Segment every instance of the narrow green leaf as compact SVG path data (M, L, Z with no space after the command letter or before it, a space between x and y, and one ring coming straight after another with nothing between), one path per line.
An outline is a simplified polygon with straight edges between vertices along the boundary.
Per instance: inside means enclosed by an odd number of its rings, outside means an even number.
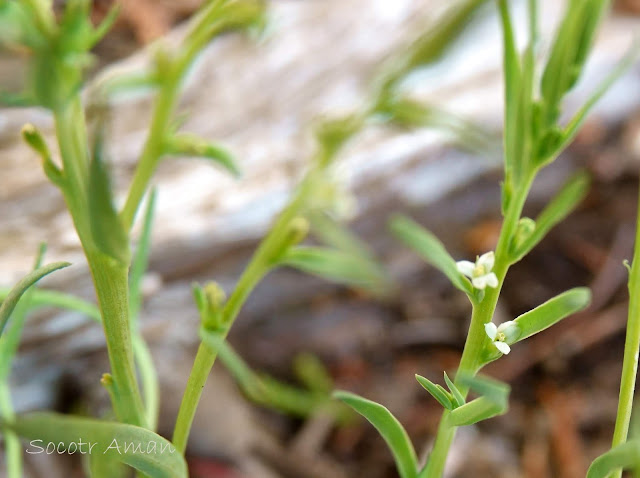
M30 286L31 286L43 277L55 271L69 266L71 263L63 262L56 262L39 268L27 275L16 284L7 295L0 307L0 335L1 335L10 316L20 298Z
M462 406L457 408L451 412L450 417L452 425L457 426L464 426L474 424L487 419L506 413L508 409L508 397L510 392L510 388L507 384L491 379L484 377L461 377L460 382L480 395L480 397L469 402Z
M389 447L394 457L397 468L401 478L416 478L418 470L417 460L415 451L406 431L400 423L391 413L387 408L377 403L346 391L338 391L334 393L334 397L342 401L351 407L369 421L379 432Z
M209 159L221 166L234 176L238 178L241 174L240 170L230 152L222 146L205 140L193 134L181 133L170 136L166 141L165 146L167 154L183 156L200 157Z
M508 192L513 185L512 183L515 165L512 160L519 159L515 157L515 144L517 140L516 118L518 106L520 101L521 87L521 68L519 55L517 50L509 6L507 0L501 0L498 2L503 34L503 65L505 81L505 175Z
M318 357L309 353L303 353L296 356L293 362L294 372L299 381L307 387L310 391L323 394L329 395L334 388L333 380L326 367Z
M38 446L44 448L48 442L61 443L66 449L78 446L81 439L84 444L84 451L88 452L92 443L91 454L99 454L130 466L152 478L188 478L187 465L182 456L168 440L144 428L126 424L53 413L37 412L18 416L12 423L0 422L0 427L11 430L30 441L29 447L33 451L38 451Z
M381 106L379 112L385 114L384 119L403 127L412 128L428 128L437 129L451 135L457 145L472 151L479 151L493 158L498 151L500 146L492 135L480 125L448 111L431 104L425 104L409 98L395 97Z
M617 446L595 459L589 468L587 472L586 478L608 478L613 471L634 468L640 467L640 440L636 439Z
M443 245L435 236L418 224L411 220L401 216L392 219L390 226L393 233L402 241L417 252L420 256L447 276L454 286L470 295L473 293L472 285L460 274L457 268L455 260L450 256Z
M145 271L147 270L151 245L151 236L156 197L156 191L154 188L149 196L144 216L142 232L133 258L129 275L129 303L130 319L133 323L137 321L142 302L141 291L141 286Z
M465 404L465 399L461 393L452 381L451 381L446 372L444 372L444 379L447 385L450 390L452 395L455 400L457 407L461 406Z
M370 252L368 244L354 234L342 224L334 219L329 215L323 212L314 212L310 214L309 220L311 224L311 231L315 237L327 245L350 254L361 256L371 261L375 261L374 255Z
M90 173L88 193L89 217L93 241L100 251L123 264L129 265L130 255L128 236L113 205L112 194L109 175L103 157L102 133L99 132L94 145L94 150L90 168Z
M294 267L308 273L336 282L366 288L381 293L385 291L386 278L383 271L374 263L363 258L338 250L325 248L305 246L291 248L283 254L277 264Z
M566 183L535 220L535 227L528 237L523 239L514 253L513 263L519 261L535 247L548 233L554 226L563 220L573 211L586 195L590 184L590 178L586 173L580 172L574 176Z
M426 378L422 376L416 374L416 379L420 384L424 388L445 408L448 410L452 410L454 407L450 396L443 388L438 386Z
M331 401L328 393L317 391L313 389L307 390L285 383L266 375L260 375L253 371L224 338L221 333L201 328L200 337L208 346L217 351L219 357L236 381L246 396L257 404L300 417L307 417L319 411L327 412L340 423L346 423L353 418L351 412L342 405Z
M575 137L580 128L595 105L611 87L636 61L640 52L640 45L636 42L608 75L596 89L585 103L569 122L562 132L559 143L556 148L545 155L543 155L538 159L544 164L568 146Z
M543 119L545 127L553 127L560 113L560 104L563 97L570 88L576 77L576 66L575 61L581 34L586 21L585 14L587 2L580 0L571 0L566 7L563 19L558 27L548 60L541 79L541 94L545 111Z
M30 298L30 309L35 309L48 306L61 308L79 312L87 316L97 323L101 323L101 316L98 307L94 304L85 300L66 293L51 290L33 289ZM4 300L11 291L7 288L0 288L0 301Z
M442 17L437 19L437 23L430 25L428 29L410 45L408 49L382 72L377 82L380 86L383 94L392 93L400 82L410 73L418 68L438 61L453 44L463 31L479 8L487 0L462 0L454 2Z
M591 298L591 294L588 288L578 287L565 292L551 299L530 311L523 314L516 318L515 322L520 331L520 335L514 342L523 340L551 326L570 315L583 309L589 305Z
M120 463L113 460L108 457L101 454L89 454L89 476L92 478L122 478L129 475L127 473L127 467Z

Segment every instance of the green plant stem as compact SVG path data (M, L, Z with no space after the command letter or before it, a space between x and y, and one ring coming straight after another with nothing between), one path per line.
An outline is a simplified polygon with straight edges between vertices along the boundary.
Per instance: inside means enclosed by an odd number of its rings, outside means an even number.
M141 382L146 414L146 424L151 431L156 431L159 414L159 385L158 376L149 347L139 332L134 332L132 336L133 354L138 367Z
M511 241L515 233L532 180L531 176L519 190L517 197L513 197L503 223L495 253L495 265L493 270L499 281L498 288L487 288L484 298L481 302L474 304L470 326L456 377L455 384L466 399L468 388L458 380L462 376L474 376L482 366L480 362L481 354L487 340L484 325L492 320L500 292L511 261L509 250ZM426 466L420 474L418 478L440 478L443 474L448 453L457 428L449 423L450 411L445 410L441 419L433 448Z
M139 390L136 379L131 340L131 333L128 312L128 267L97 251L92 236L90 227L88 205L89 150L87 140L86 120L80 97L76 96L63 108L54 112L56 131L64 168L64 182L63 194L88 261L98 299L114 383L114 409L119 419L130 424L144 426L146 422Z
M103 325L110 362L116 400L114 406L116 414L119 420L125 423L141 426L147 426L141 397L136 378L130 324L128 314L128 268L115 260L97 251L87 252L87 257L95 285L99 306L103 319Z
M22 447L19 437L13 432L9 430L3 430L5 445L6 467L7 478L20 478L23 476L22 465ZM14 418L14 412L12 407L9 386L5 379L0 382L0 415L3 420L9 421Z
M174 109L178 94L182 74L180 71L163 79L163 83L156 100L150 130L124 206L120 216L126 231L131 229L138 209L159 159L163 153L164 142L169 128L170 119Z
M269 233L261 243L249 263L224 307L222 314L222 321L224 329L220 331L224 339L227 334L245 301L255 286L268 271L272 260L280 251L288 235L288 225L298 214L313 184L314 176L312 171L301 184L295 197L281 214ZM205 383L217 357L217 350L201 341L192 370L189 377L176 422L172 441L177 450L184 453L194 417Z
M620 389L618 408L612 444L613 448L625 442L627 438L632 411L634 393L638 363L638 354L640 350L640 196L639 198L634 252L629 281L629 310ZM617 478L622 477L622 470L618 470L610 476Z

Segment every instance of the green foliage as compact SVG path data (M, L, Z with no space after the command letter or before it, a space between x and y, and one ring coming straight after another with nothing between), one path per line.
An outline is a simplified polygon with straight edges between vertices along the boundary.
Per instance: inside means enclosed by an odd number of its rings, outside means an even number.
M305 246L289 249L279 261L280 265L293 267L305 272L336 282L361 287L382 293L385 289L386 278L379 266L363 257L359 257L343 251L319 247Z
M200 332L200 336L204 342L217 351L219 358L232 375L246 396L257 404L300 417L308 417L317 413L324 413L329 414L340 422L346 422L351 418L351 414L341 406L331 401L330 392L333 388L333 384L324 368L318 369L321 365L316 359L313 363L313 371L308 370L309 358L306 359L305 381L306 389L287 384L270 376L254 372L237 353L225 339L222 334L208 330L203 327Z
M568 316L585 308L589 305L591 298L591 294L588 288L580 287L565 292L549 300L528 312L521 315L514 320L520 331L520 335L514 342L523 340L542 331Z
M554 226L566 218L579 204L584 198L588 191L590 180L586 173L580 172L570 179L547 205L536 219L532 230L524 237L522 237L512 243L513 257L512 262L517 262L534 248L548 233Z
M388 409L377 403L348 392L342 391L336 391L333 396L351 407L369 421L378 431L389 447L394 457L397 468L401 478L416 478L418 468L416 454L412 444L405 430L400 423L391 413Z
M182 156L202 157L208 159L221 166L234 176L239 177L241 173L239 168L230 152L221 146L203 139L195 135L185 133L181 133L170 136L166 141L166 150L167 154Z
M449 416L452 426L464 426L471 425L490 418L506 413L508 410L508 398L510 391L510 387L506 384L484 377L462 377L460 382L481 396L454 409Z
M103 159L103 151L102 138L100 137L96 140L90 168L89 184L87 193L89 206L89 218L93 241L101 252L125 265L130 264L130 252L128 235L123 226L113 204L112 192L109 174Z
M627 469L636 469L640 467L640 441L636 439L621 444L601 455L593 461L587 472L586 478L605 478L610 477L612 473L620 473L620 470Z
M9 390L9 378L11 370L12 361L17 351L26 320L31 298L35 289L33 285L18 301L11 314L12 319L8 330L0 339L0 418L4 420L13 420L14 413ZM4 430L4 436L6 460L6 469L8 478L22 478L23 470L22 447L18 436L10 430ZM40 268L47 246L41 244L34 266L34 271Z
M16 306L20 298L27 290L30 287L45 276L55 271L69 266L71 263L63 262L58 262L40 267L28 274L15 285L7 295L0 306L0 334L2 334L11 314Z
M446 275L447 277L455 287L471 296L474 293L470 282L463 277L457 269L456 262L449 254L442 243L432 234L413 221L407 218L398 216L392 219L390 225L391 229L395 236L418 253L423 259Z
M381 72L380 78L376 80L380 89L380 99L392 97L402 80L416 69L435 62L440 59L460 35L480 6L484 4L486 0L460 0L453 3L443 16L414 41L405 51L393 58L389 66Z
M66 450L73 443L78 445L80 437L86 444L84 450L88 452L89 443L95 444L91 454L101 454L105 457L132 467L152 478L179 478L188 476L187 465L182 456L169 441L147 429L126 424L53 413L35 412L18 416L10 422L0 421L0 428L11 430L32 443L36 452L36 446L46 447L46 443L51 442L58 444L62 443Z
M426 378L422 376L416 374L416 379L432 396L434 398L445 408L448 410L453 410L456 406L460 406L458 403L454 402L454 399L451 393L447 391L439 384L435 384ZM462 402L464 404L464 398Z

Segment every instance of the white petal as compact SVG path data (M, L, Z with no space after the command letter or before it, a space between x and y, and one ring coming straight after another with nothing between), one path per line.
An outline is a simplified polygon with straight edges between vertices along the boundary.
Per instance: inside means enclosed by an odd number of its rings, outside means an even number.
M469 261L460 261L456 263L457 269L460 273L468 277L472 276L473 269L475 268L475 264Z
M509 354L510 350L510 349L509 345L504 342L499 341L495 341L494 344L499 351L506 355L507 354Z
M485 324L484 323L485 330L487 334L492 341L495 340L495 339L497 335L498 329L494 323L493 322L489 322Z
M497 331L501 333L504 333L506 329L516 324L515 321L506 321L508 322L504 322L498 326Z
M495 262L495 256L493 251L491 251L486 253L479 257L477 261L478 265L480 265L484 266L486 271L488 272L492 270Z
M487 284L487 281L488 275L484 275L484 276L477 277L472 279L472 283L474 287L481 290L485 288Z
M486 285L487 285L492 288L496 288L498 285L498 281L497 277L495 273L491 272L491 273L485 275L486 281Z

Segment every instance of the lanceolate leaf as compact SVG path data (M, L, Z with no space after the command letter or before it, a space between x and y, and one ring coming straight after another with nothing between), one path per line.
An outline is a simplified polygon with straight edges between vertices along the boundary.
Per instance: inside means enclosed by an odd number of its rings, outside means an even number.
M513 185L509 183L512 181L514 172L514 153L515 141L517 140L516 117L519 101L519 97L521 78L521 69L520 60L516 46L511 17L507 0L500 0L498 4L502 23L503 37L503 57L505 77L505 173L508 191Z
M89 210L89 218L93 240L100 251L123 264L129 264L130 254L128 236L113 205L112 194L108 172L102 157L102 140L99 136L95 141L94 152L90 167L90 177L88 194Z
M3 301L0 307L0 333L1 335L7 322L19 299L29 287L45 276L59 269L61 269L70 265L70 263L64 262L56 262L39 268L27 275L14 286Z
M461 378L463 384L481 395L481 396L452 411L450 417L451 423L455 426L463 426L470 425L489 418L506 413L508 409L508 397L510 392L510 388L507 384L483 377Z
M384 274L376 264L362 257L338 250L318 247L295 247L288 250L279 260L279 264L294 267L301 270L336 282L363 287L376 291L383 292L386 281Z
M416 455L412 444L405 430L400 423L391 413L387 408L375 402L363 398L357 395L343 391L334 392L334 397L344 402L368 420L379 432L389 447L394 457L401 478L416 478L418 468Z
M420 384L424 388L446 409L451 410L454 408L452 400L449 393L446 392L442 387L435 384L426 378L419 375L415 375L416 379Z
M589 305L591 298L591 294L588 288L581 287L572 289L561 294L551 299L539 306L521 315L515 319L515 323L520 330L520 335L516 341L523 340L551 326L557 322L570 315L585 308Z
M607 478L613 471L640 467L640 440L636 439L619 445L595 459L589 468L587 472L586 478Z
M31 295L29 303L31 309L51 306L76 311L84 314L94 321L100 323L101 319L100 311L96 305L83 299L61 292L50 290L35 289L31 291ZM10 293L10 289L4 288L0 288L0 301L4 300Z
M513 262L517 262L534 248L548 233L553 227L569 215L585 197L589 188L590 180L586 173L581 172L572 177L562 188L558 194L553 198L536 219L534 229L529 236L522 241L514 252Z
M555 150L549 153L547 157L539 158L543 161L553 157L565 148L572 141L588 115L597 102L599 101L610 88L633 64L637 60L640 49L637 42L619 62L596 89L582 107L569 122L563 131L558 145Z
M390 226L393 233L407 245L416 251L420 256L447 276L454 286L470 295L473 293L472 286L460 273L457 268L455 260L449 255L444 246L435 236L418 224L411 220L401 216L392 219Z
M142 232L131 266L129 278L129 297L130 319L136 322L142 302L141 291L141 285L143 277L148 265L151 243L151 233L155 206L156 192L154 188L149 196L146 210L144 216Z
M181 133L169 137L166 141L166 152L170 154L186 156L206 158L211 160L224 168L234 176L239 177L241 173L232 155L228 150L217 144L205 140L193 134Z
M465 400L462 394L448 376L446 372L444 372L444 378L447 385L450 390L453 397L456 403L457 407L461 406L465 404Z
M27 451L37 452L45 449L49 441L57 445L61 443L65 450L80 452L79 445L80 439L84 444L84 452L92 454L99 454L130 466L152 478L188 478L187 465L182 456L168 440L146 429L132 425L53 413L37 412L19 416L11 423L0 423L1 428L8 428L29 441Z

